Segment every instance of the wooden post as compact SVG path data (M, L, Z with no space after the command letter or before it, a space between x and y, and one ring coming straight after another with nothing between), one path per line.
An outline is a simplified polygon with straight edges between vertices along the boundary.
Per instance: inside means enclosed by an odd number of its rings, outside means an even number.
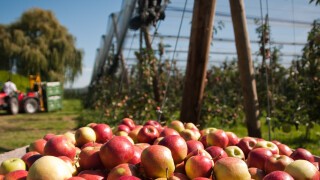
M235 40L238 58L238 64L240 75L244 100L244 106L246 121L247 128L249 136L257 137L261 137L261 133L259 117L259 106L257 94L256 85L254 74L253 63L252 64L250 45L249 36L247 31L245 9L243 0L229 0L230 4L232 18L235 37Z
M194 3L191 32L189 47L188 59L186 71L186 78L183 93L182 105L181 109L180 120L184 122L193 122L194 124L198 124L200 119L200 115L201 109L206 76L207 64L209 57L210 49L210 45L212 38L213 24L214 20L216 0L195 0Z

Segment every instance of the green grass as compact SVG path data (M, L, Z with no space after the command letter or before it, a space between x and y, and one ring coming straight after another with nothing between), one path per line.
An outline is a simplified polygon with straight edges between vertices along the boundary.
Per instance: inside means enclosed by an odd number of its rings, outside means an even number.
M22 75L12 74L12 79L11 77L12 83L13 81L16 85L18 90L23 91L21 92L26 92L30 85L29 86L29 81L28 77L20 76ZM0 71L0 89L2 89L3 84L6 82L9 77L9 73L6 71Z
M80 100L63 100L63 110L61 111L46 113L48 112L42 112L34 114L28 114L8 115L4 113L0 114L0 153L6 152L20 147L28 145L36 139L41 138L48 133L61 134L71 130L73 130L77 127L77 123L76 118L82 109Z

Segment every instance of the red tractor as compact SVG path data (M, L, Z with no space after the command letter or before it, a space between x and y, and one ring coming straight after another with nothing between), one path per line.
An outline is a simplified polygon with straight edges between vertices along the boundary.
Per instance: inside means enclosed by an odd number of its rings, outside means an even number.
M22 92L16 93L15 93L12 95L7 95L3 92L0 92L0 109L5 110L9 113L12 114L16 114L20 112L30 113L34 113L38 111L39 110L39 106L40 98L39 94L36 92L20 93Z

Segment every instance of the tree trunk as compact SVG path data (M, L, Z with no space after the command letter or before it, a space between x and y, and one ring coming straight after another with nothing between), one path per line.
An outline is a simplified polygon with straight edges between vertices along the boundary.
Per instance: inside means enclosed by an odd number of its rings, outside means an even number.
M210 49L210 45L212 38L213 24L214 20L216 0L198 0L194 2L193 17L191 31L189 47L188 59L186 71L186 78L183 93L182 105L181 109L180 120L184 122L192 122L197 125L200 121L200 116L206 77L207 64L209 57Z
M252 64L250 45L249 36L247 31L245 10L244 5L244 0L229 0L230 3L231 13L233 23L237 53L238 57L238 64L240 75L244 100L244 106L248 135L254 137L261 137L261 133L259 117L259 106L256 88L256 84L254 75L253 62Z

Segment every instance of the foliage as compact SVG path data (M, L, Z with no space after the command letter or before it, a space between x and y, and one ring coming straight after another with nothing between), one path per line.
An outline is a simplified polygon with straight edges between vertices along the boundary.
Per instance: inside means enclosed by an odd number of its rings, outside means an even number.
M30 85L29 84L29 79L27 77L16 74L11 74L8 71L1 71L0 69L0 90L2 90L2 85L7 81L10 76L11 75L11 79L16 85L18 90L22 91L23 92L27 92L27 89L28 91Z
M11 24L7 25L0 25L0 59L1 69L18 72L20 74L27 76L31 74L40 74L42 79L49 81L69 81L73 82L76 77L81 74L82 66L82 58L83 54L81 50L77 49L75 45L76 40L68 31L64 26L62 26L51 11L34 8L23 13L19 19Z

